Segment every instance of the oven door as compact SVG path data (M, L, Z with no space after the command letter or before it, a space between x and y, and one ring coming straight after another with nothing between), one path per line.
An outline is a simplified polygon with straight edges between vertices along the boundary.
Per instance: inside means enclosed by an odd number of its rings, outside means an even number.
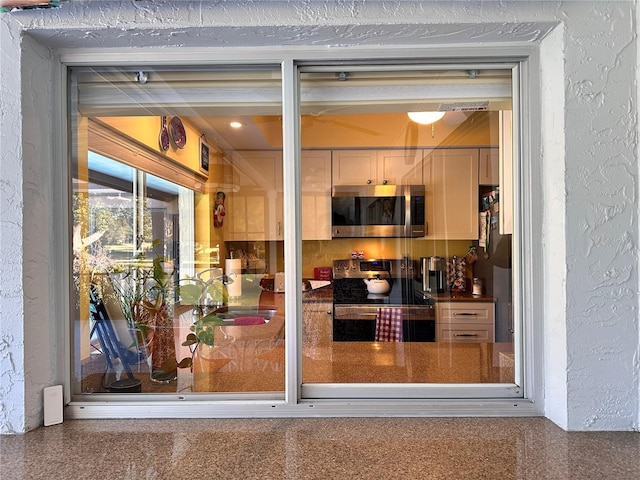
M392 305L334 305L333 340L339 342L347 341L354 342L375 342L375 337L378 308L393 307ZM403 326L403 342L435 342L435 311L433 306L402 306Z

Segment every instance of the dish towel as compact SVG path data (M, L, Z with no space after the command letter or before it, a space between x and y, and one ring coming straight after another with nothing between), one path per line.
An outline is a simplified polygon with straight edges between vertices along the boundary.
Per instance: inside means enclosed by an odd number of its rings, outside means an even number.
M388 307L386 308L379 308L377 312L376 323L375 342L403 342L403 326L402 309L395 307Z

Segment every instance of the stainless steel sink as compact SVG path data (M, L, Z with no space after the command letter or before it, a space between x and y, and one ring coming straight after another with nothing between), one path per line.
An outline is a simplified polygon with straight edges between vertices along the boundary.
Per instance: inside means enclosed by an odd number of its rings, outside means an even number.
M275 309L269 309L247 306L224 306L226 307L221 307L213 311L212 313L218 316L225 321L232 322L239 317L261 317L265 319L265 323L269 322L271 318L275 315L276 311Z
M267 341L272 342L284 337L284 324L285 318L281 315L275 315L277 310L246 306L226 306L217 309L211 312L217 315L224 321L229 323L219 327L225 339L233 341ZM265 323L251 326L239 325L234 324L235 319L240 317L260 317L264 318Z

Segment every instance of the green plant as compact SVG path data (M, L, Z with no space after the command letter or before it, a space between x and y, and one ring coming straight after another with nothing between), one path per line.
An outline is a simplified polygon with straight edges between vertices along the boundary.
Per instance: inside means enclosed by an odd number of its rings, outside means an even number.
M211 268L198 273L195 277L188 277L181 279L177 290L181 303L193 306L194 322L190 327L190 331L182 345L189 347L192 355L191 359L182 359L186 366L191 366L193 362L193 357L200 343L213 346L215 327L224 324L223 319L212 313L204 316L204 311L210 305L222 305L228 302L228 294L225 284L225 278L222 274L214 275L221 270L217 268ZM205 280L207 273L210 277Z

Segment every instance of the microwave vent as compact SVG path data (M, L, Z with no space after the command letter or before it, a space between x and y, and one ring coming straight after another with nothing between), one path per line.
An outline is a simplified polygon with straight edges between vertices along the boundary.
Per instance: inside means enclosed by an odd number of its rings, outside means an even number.
M439 111L459 111L463 112L468 111L484 111L488 110L489 101L477 101L475 102L463 102L441 103L439 107Z

